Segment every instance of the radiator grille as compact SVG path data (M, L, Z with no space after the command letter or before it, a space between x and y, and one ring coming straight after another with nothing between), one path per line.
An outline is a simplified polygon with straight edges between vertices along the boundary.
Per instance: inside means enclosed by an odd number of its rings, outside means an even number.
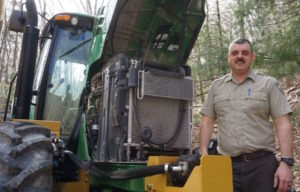
M148 72L149 73L145 73L144 82L144 95L143 99L138 99L135 107L137 111L135 114L133 126L133 142L137 143L141 142L140 132L140 128L147 127L152 130L152 136L150 140L155 143L163 143L167 141L175 134L177 135L170 143L166 145L168 148L183 149L189 149L191 141L191 115L190 104L193 97L193 82L191 79L177 78L152 74ZM183 115L180 126L176 134L178 121L180 117L179 113ZM183 114L181 113L180 110L180 102L184 102L183 106L184 110ZM139 119L141 126L138 125L137 118Z

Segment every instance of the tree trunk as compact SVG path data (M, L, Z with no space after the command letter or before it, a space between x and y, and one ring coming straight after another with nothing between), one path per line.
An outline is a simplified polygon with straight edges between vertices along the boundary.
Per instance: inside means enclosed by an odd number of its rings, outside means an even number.
M245 5L244 0L238 0L238 9L240 13L238 20L238 22L240 29L240 36L242 37L246 37L245 28L244 18L245 14L244 11L245 7L244 7Z
M208 49L207 60L208 62L212 61L212 57L211 54L208 53L212 51L212 42L210 28L210 23L209 18L210 20L210 15L208 1L206 0L206 11L207 9L206 18L206 28L207 32L206 41L208 45ZM207 73L210 78L213 74L212 71L212 67L210 66L212 66L209 62L208 64L207 69ZM200 58L199 59L200 61Z
M219 45L222 50L223 46L223 38L222 29L221 20L220 11L219 4L219 0L216 0L217 17L218 21L217 19L218 32L219 38L218 37L219 41Z
M17 70L18 64L17 66L19 55L18 56L19 52L19 36L20 35L16 34L14 42L14 47L15 45L13 53L13 63L12 65L13 69Z

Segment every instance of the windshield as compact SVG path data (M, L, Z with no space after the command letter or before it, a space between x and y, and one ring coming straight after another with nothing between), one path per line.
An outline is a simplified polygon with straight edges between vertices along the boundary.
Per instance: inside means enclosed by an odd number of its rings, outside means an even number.
M56 40L53 50L48 76L47 90L44 110L43 115L43 119L61 121L61 139L67 139L73 127L79 108L79 103L82 91L85 85L85 78L87 70L87 63L89 55L91 32L84 30L76 29L76 30L67 28L63 29L59 28L57 33Z

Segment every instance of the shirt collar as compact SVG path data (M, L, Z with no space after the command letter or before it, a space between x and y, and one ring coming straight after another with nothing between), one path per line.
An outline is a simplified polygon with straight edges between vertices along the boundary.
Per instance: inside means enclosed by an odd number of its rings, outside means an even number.
M254 83L256 79L255 76L254 72L251 70L250 70L246 78L247 79L248 78L254 81ZM227 75L225 79L225 83L226 82L233 80L233 77L231 73Z
M254 72L251 70L250 71L248 74L247 77L248 78L252 79L255 83L256 80L256 77Z

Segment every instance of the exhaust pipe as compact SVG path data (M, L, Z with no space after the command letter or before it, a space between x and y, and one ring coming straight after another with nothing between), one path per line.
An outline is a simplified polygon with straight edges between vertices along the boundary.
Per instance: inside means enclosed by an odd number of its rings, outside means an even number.
M37 28L38 18L36 6L34 0L27 0L26 3L27 12L28 24L24 29L23 37L19 67L16 86L14 101L13 106L13 118L22 119L29 119L30 107L31 100L32 96L32 88L34 75L36 58L37 52L39 33L39 29Z

